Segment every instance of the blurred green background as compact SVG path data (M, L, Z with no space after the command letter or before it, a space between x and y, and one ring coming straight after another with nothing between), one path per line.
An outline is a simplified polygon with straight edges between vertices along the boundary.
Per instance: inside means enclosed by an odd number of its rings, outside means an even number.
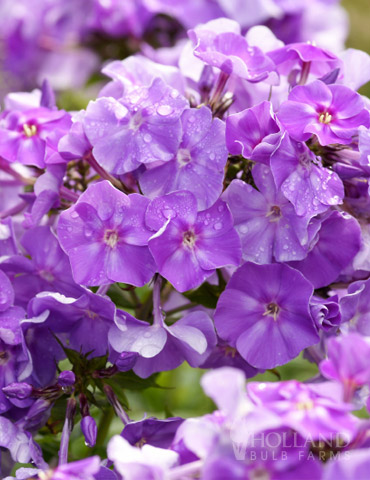
M370 54L370 0L343 0L342 4L349 14L350 24L350 32L347 41L347 47L349 47L363 50ZM370 82L368 84L360 89L361 93L369 97L370 97Z

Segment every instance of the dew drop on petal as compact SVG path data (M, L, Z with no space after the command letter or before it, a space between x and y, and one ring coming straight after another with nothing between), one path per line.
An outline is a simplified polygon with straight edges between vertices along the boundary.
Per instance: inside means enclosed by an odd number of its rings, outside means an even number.
M157 113L162 116L167 116L173 113L173 109L171 106L167 105L160 105L157 109Z
M215 223L213 228L217 231L222 229L223 225L221 222L216 222L218 223Z

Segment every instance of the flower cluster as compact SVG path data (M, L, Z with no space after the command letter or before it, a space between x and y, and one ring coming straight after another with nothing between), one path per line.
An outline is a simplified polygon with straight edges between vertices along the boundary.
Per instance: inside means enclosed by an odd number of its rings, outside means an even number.
M4 478L51 480L190 480L318 478L323 480L366 479L370 465L369 444L370 424L352 412L370 412L370 282L370 102L356 91L370 79L370 57L358 50L342 50L346 19L336 1L316 0L312 2L193 0L189 2L158 0L121 1L40 1L31 13L22 0L16 9L6 0L0 7L6 25L0 35L5 46L4 67L27 90L44 80L38 90L7 93L0 117L0 474ZM200 382L218 409L203 416L184 419L180 417L131 419L125 390L142 390L160 385L160 372L174 370L185 362L193 368L208 369ZM110 80L94 85L94 96L82 110L59 109L53 90L83 83L99 63L95 41L108 46L125 36L127 58L106 62L101 72ZM302 354L311 364L316 376L303 383L293 379L275 382L244 381L260 374L281 376L281 367ZM82 434L93 455L69 463L75 421ZM121 423L122 434L105 439L113 411ZM325 26L312 28L313 13L325 12ZM60 439L56 452L51 444ZM75 14L86 8L86 16Z

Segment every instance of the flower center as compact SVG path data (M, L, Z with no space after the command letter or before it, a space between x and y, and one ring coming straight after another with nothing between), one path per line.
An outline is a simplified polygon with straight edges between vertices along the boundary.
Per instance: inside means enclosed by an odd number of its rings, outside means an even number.
M182 167L190 163L191 159L191 156L189 150L185 149L179 149L179 150L177 154L177 161L179 166Z
M104 234L104 241L109 247L113 249L116 245L118 242L119 238L118 233L114 230L106 230Z
M330 123L332 119L332 115L327 112L326 112L319 114L319 122L324 124L328 124Z
M37 133L37 129L36 125L32 124L28 124L27 123L23 124L23 130L25 135L30 138L31 137L35 136Z
M276 303L272 302L266 306L266 310L265 311L263 314L263 316L272 316L276 322L279 311L280 310L278 305Z
M193 231L188 231L183 234L183 240L182 242L184 246L190 249L192 249L195 245L196 241L196 237Z
M314 403L311 399L307 399L307 400L297 402L296 405L295 404L297 410L310 410L314 408Z
M141 111L140 111L136 113L130 118L129 127L130 129L136 131L139 129L143 122Z
M274 222L278 221L281 217L282 216L280 207L276 205L273 205L270 210L267 214L266 217L270 217L270 222Z
M7 351L0 351L0 366L6 365L9 359L9 355Z

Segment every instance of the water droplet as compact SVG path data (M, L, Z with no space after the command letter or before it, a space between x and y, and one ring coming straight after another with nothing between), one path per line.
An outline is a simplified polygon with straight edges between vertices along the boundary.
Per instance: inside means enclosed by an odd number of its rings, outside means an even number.
M247 233L249 229L247 225L241 225L239 228L239 229L242 234L246 234Z
M152 136L150 134L146 133L143 138L145 140L143 141L147 143L151 142L152 138Z
M162 116L167 116L173 113L173 109L171 106L167 105L160 105L157 109L157 113Z
M174 99L178 97L179 96L179 92L176 90L172 90L170 95L172 95L170 96Z
M204 225L207 226L209 225L209 221L208 220L204 220Z
M77 212L75 211L74 210L71 214L71 217L74 218L78 218L79 216Z
M219 205L218 207L218 211L221 213L222 211L223 213L224 207L223 205Z
M221 222L216 222L218 223L215 223L213 228L215 229L213 230L217 230L217 231L222 229L223 225Z
M86 238L90 238L92 235L93 231L91 229L87 228L85 228L85 232L84 230L85 236Z
M146 338L150 338L152 335L153 334L149 331L145 332L144 332L143 336Z
M68 226L67 229L68 232L72 232L72 227L70 226Z
M176 212L170 208L167 207L162 210L162 212L163 216L167 219L176 217Z
M213 153L212 152L209 156L210 160L214 160L215 158L215 154Z

